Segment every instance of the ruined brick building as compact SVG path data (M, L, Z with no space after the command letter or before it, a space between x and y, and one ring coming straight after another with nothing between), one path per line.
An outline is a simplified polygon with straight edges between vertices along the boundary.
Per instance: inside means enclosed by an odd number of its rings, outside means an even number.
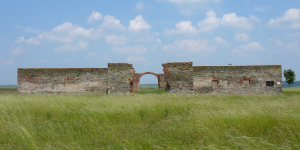
M161 90L166 90L170 93L201 94L207 93L212 94L228 93L231 94L278 94L282 93L282 72L281 65L246 65L211 66L193 66L193 62L170 62L162 64L164 73L156 73L150 72L140 73L136 73L132 65L128 63L108 63L108 68L18 68L18 93L83 93L87 92L115 94L122 93L130 93L136 90L140 90L139 83L141 77L146 74L151 74L157 77L158 81L158 88Z

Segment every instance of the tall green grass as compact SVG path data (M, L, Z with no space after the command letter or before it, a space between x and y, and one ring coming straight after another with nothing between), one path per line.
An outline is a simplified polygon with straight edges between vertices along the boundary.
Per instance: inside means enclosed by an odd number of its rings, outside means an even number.
M300 149L300 96L296 94L270 95L181 95L157 94L138 94L121 96L99 95L47 95L31 94L0 94L0 149Z
M15 86L0 86L0 90L17 90L17 87Z

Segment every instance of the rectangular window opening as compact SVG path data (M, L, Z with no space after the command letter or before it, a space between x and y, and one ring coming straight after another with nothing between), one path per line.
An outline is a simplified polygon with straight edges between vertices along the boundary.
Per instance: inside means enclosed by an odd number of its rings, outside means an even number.
M266 85L269 86L274 86L274 81L266 81Z
M218 80L212 80L212 84L215 85L219 84L218 83Z
M245 80L244 79L243 84L250 84L250 80Z

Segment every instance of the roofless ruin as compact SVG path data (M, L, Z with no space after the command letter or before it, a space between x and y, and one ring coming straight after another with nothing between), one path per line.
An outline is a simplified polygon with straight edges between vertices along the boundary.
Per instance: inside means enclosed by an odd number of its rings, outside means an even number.
M136 90L140 90L139 83L140 78L146 74L152 74L156 76L158 80L158 88L161 90L166 90L170 93L187 94L220 94L224 93L235 94L278 94L282 93L282 72L281 65L248 65L208 66L193 66L193 62L170 62L162 64L164 73L156 73L150 72L140 73L136 73L132 65L128 63L108 63L108 68L18 68L18 93L83 93L87 92L98 93L118 94L125 93L131 93Z

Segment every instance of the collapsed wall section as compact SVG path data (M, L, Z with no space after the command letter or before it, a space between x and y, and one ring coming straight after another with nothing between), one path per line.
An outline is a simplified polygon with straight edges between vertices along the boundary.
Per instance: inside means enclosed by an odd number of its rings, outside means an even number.
M278 94L282 93L282 72L281 65L258 65L238 66L234 66L228 65L230 66L193 66L194 74L194 92L202 94L206 93L217 94L221 93L240 94Z
M55 93L83 93L87 92L98 93L106 93L107 89L108 69L106 68L18 68L18 93L50 93L48 94Z
M117 94L132 93L133 89L133 83L134 79L135 71L132 67L132 64L126 63L108 63L108 93L111 94Z
M165 76L165 81L167 82L166 87L168 93L193 93L193 69L192 62L168 62L161 65L165 68L163 69Z

